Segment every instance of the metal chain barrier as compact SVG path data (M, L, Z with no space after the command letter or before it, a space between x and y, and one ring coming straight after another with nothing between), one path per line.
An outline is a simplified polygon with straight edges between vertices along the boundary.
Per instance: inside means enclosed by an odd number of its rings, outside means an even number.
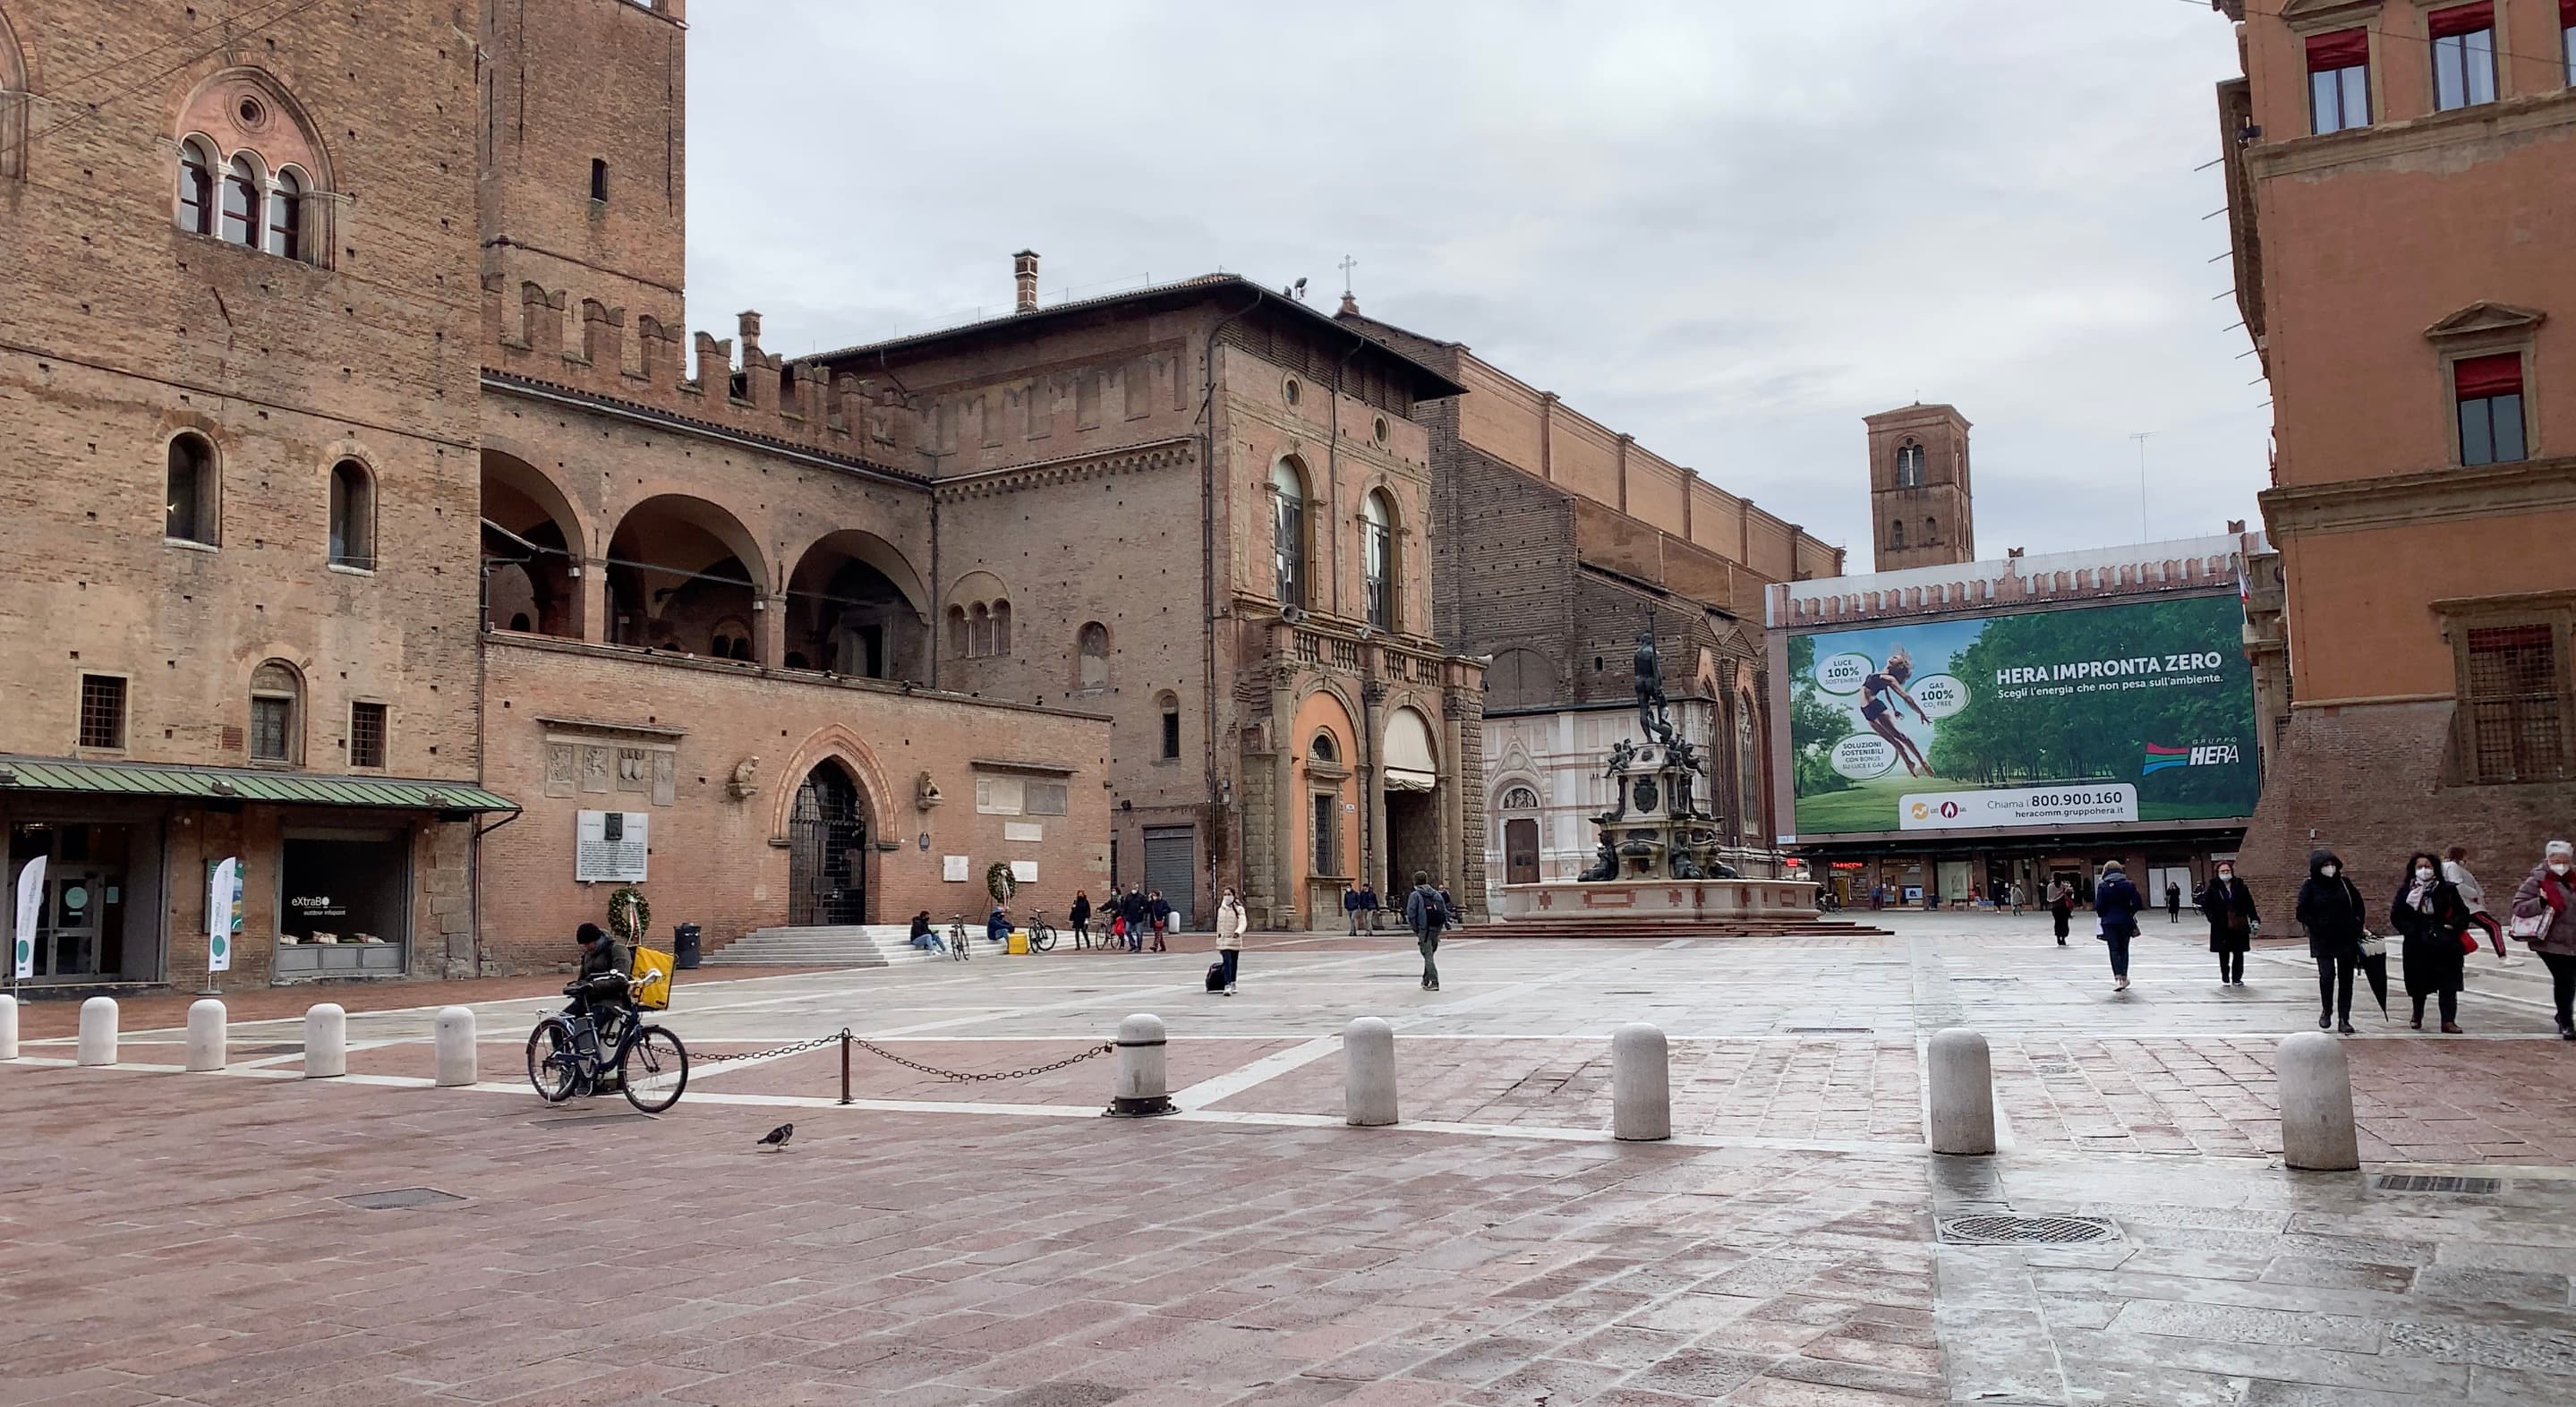
M856 1045L895 1064L954 1083L969 1083L1023 1079L1059 1070L1115 1051L1115 1044L1103 1042L1063 1059L1022 1069L999 1072L967 1072L947 1070L912 1060L857 1036L847 1027L835 1034L762 1051L704 1055L695 1058L708 1064L780 1057L837 1045L841 1047L841 1091L839 1103L852 1104L849 1050Z

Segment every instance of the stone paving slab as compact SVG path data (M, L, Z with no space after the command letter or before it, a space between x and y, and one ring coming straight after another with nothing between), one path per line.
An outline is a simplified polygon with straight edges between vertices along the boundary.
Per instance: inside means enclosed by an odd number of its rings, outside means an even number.
M859 1110L815 1114L786 1154L753 1151L763 1111L684 1104L664 1118L559 1123L529 1100L444 1090L0 1067L0 1122L49 1130L0 1165L0 1279L12 1288L11 1401L883 1402L1552 1402L1681 1400L1802 1401L1805 1387L1845 1385L1910 1401L1939 1395L1920 1167L1809 1154L1510 1144L1381 1130L1241 1128L1167 1121L919 1119ZM465 1198L443 1206L369 1212L336 1197L416 1185Z

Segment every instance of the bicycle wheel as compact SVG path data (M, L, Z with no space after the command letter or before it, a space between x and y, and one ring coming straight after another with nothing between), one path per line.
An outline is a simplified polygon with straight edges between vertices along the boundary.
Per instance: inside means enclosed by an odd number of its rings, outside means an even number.
M1044 952L1052 949L1057 941L1057 934L1055 929L1045 924L1033 922L1030 931L1030 945L1033 951Z
M683 1095L688 1077L688 1054L677 1036L661 1026L644 1026L635 1032L623 1049L620 1064L621 1083L628 1102L644 1113L658 1113L671 1107Z
M568 1023L558 1017L547 1017L533 1029L527 1043L527 1069L532 1085L543 1101L550 1103L561 1102L571 1097L579 1086L581 1077L580 1058L575 1049L572 1031Z

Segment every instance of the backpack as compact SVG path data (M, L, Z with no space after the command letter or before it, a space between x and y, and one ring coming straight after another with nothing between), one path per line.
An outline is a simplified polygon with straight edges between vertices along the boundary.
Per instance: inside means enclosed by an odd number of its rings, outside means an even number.
M1423 932L1429 933L1440 931L1449 926L1451 917L1448 909L1436 889L1425 886L1415 891L1421 902Z

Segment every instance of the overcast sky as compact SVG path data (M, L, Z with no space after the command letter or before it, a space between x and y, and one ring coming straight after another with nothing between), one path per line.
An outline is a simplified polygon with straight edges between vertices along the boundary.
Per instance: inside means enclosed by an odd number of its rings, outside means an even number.
M796 354L1000 313L1011 301L1010 253L1041 251L1043 295L1096 293L1225 268L1276 287L1302 276L1321 309L1335 306L1347 255L1363 311L1476 353L1719 484L1869 559L1862 416L1916 400L1953 402L1972 421L1980 556L2140 540L2139 431L2149 431L2147 529L2158 538L2219 531L2264 486L2269 409L2231 297L2221 179L2212 86L2235 71L2231 27L2199 0L1811 0L1799 4L1235 3L851 3L847 0L700 0L692 9L689 97L691 322L729 335L734 310L762 309L769 349Z

